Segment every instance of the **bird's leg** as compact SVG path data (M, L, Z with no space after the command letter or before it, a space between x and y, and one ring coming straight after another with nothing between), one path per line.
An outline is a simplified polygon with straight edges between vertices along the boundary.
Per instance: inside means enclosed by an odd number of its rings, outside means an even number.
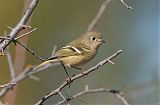
M67 70L64 64L63 63L62 61L61 63L64 69L67 76L66 80L68 83L70 88L71 80L71 79L68 72L67 71Z
M68 73L66 68L64 64L61 62L62 65L64 69L67 76L69 77L69 73Z

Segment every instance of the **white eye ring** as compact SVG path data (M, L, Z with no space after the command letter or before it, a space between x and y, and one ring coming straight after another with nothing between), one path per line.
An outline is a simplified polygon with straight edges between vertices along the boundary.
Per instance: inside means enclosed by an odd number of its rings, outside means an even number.
M95 37L91 37L91 40L95 41L97 39Z

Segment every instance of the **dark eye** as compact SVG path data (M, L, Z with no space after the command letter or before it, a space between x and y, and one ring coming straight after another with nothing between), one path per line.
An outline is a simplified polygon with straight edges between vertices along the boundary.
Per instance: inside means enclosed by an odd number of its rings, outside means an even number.
M95 37L91 37L91 40L95 41L96 38Z

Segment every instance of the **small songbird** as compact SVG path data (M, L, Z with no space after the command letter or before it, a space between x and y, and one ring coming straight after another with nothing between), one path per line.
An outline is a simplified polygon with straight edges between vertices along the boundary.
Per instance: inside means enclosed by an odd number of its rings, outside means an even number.
M70 42L55 53L55 56L49 58L45 61L39 65L34 68L36 69L40 68L49 63L61 62L64 66L71 67L82 70L78 67L78 66L86 63L91 60L95 56L100 45L105 42L102 38L101 34L100 33L95 31L90 31L92 32L87 32L78 38Z

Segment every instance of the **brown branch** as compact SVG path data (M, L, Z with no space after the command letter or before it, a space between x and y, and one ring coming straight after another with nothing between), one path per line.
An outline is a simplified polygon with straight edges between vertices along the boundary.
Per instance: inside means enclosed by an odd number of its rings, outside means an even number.
M16 82L11 82L13 83L9 83L2 85L0 85L0 88L13 87L11 86L16 85Z
M129 104L125 98L121 93L120 95L120 92L114 94L125 104L123 105L129 105Z
M15 40L15 43L18 44L25 49L27 50L25 51L27 51L33 55L33 56L42 61L43 61L47 60L42 58L41 57L36 54L34 54L36 53L25 46L25 45L21 43L17 40Z
M41 68L34 70L34 67L26 67L20 74L16 76L15 81L11 80L10 83L14 82L18 83L27 78L35 74L46 70L46 69L57 65L61 63L53 63L55 64L50 64L46 65L42 68ZM7 91L11 89L11 87L3 87L5 88L1 89L0 94L0 98L4 96L7 92Z
M14 39L15 40L17 40L27 35L28 35L37 30L37 28L34 28L34 29L30 31L19 36Z
M107 6L111 1L112 0L104 0L104 1L101 6L99 10L94 18L88 26L87 31L91 31L94 30L97 25L99 21L103 15L105 11ZM120 0L125 7L129 9L134 9L132 7L127 5L124 1L125 0Z
M114 54L100 62L96 65L85 71L72 77L71 76L69 83L68 81L64 81L57 89L53 90L49 93L45 95L42 99L38 101L35 105L43 105L44 102L52 96L58 94L58 92L59 92L65 87L70 84L74 81L87 75L92 72L96 70L98 70L98 68L109 62L111 60L116 57L123 52L121 51L123 50L118 50L118 51L114 53Z
M117 96L117 98L119 98L122 102L124 105L129 105L129 104L123 95L123 92L119 91L121 90L111 89L102 88L92 89L88 89L88 84L85 88L85 90L78 93L67 99L68 102L72 100L73 99L77 99L77 98L87 94L96 93L100 93L100 92L104 93L105 92L115 94L113 95ZM66 102L67 101L64 100L60 101L54 105L60 105L66 103Z
M15 41L16 35L27 25L25 25L28 20L34 9L37 5L39 0L32 0L29 7L22 18L19 22L15 27L11 29L11 31L7 36L6 38L1 37L0 39L3 39L0 42L1 45L0 46L1 53L3 53L4 49L12 42ZM11 80L10 83L15 82L19 82L32 75L41 71L44 71L45 69L55 65L56 64L49 64L44 67L33 71L34 67L30 68L27 68L22 72L15 78L15 81ZM89 74L91 72L97 69L101 66L108 62L113 63L111 60L112 59L118 55L123 51L120 50L115 53L115 54L108 58L99 63L95 66L84 72L76 75L71 78L71 82L72 82L77 79ZM105 0L101 7L96 16L88 27L88 29L87 31L93 30L96 26L98 22L102 16L104 12L107 5L111 0ZM69 84L68 83L67 80L66 82L65 80L61 86L44 97L45 98L41 100L37 103L42 103L47 99L53 95L57 94L62 89ZM0 97L4 95L10 88L9 86L5 87L0 91ZM121 1L126 7L129 5L125 5L125 3L121 0ZM23 47L27 50L26 48L20 44ZM25 36L24 34L22 37ZM33 52L32 54L34 55ZM26 35L28 35L27 33ZM13 87L12 85L11 87Z
M2 41L4 42L1 44L1 45L0 49L2 53L3 53L3 52L8 45L13 41L14 41L14 39L16 36L23 28L26 24L31 15L33 11L37 5L39 0L32 0L32 2L30 3L28 8L25 12L23 16L15 27L12 29L11 30L7 36L7 37L11 39L9 40Z
M7 49L6 56L7 54L9 68L12 81L13 80L15 80L15 76L16 77L14 68L11 55L10 53L9 46Z
M23 13L24 13L21 19L17 25L13 28L12 28L10 32L7 36L9 38L11 38L11 40L6 40L5 45L4 43L4 47L2 42L2 46L3 51L10 43L15 41L17 39L15 39L18 34L22 36L19 37L21 44L22 42L25 46L27 45L28 37L22 37L27 35L29 34L26 34L29 30L31 27L32 26L27 26L27 21L29 24L29 20L33 11L36 6L38 2L38 0L28 0L25 2L24 9ZM21 47L22 46L17 45L15 50L15 58L14 63L15 75L18 75L23 69L26 59L26 50ZM8 89L7 93L5 97L5 100L8 105L15 105L16 100L17 96L18 83L14 86L12 86L12 89ZM15 77L10 81L15 81L16 83Z
M61 97L62 97L63 101L63 103L67 103L67 105L71 105L67 102L69 101L63 96L61 92L58 92Z
M42 61L43 61L47 60L42 58L36 54L35 53L35 52L26 47L26 46L19 41L17 40L20 39L26 36L27 35L28 35L37 30L37 28L34 28L34 29L19 36L13 39L14 44L15 43L16 44L18 44L25 49L27 50L25 51L27 51L37 58L38 59ZM4 37L0 37L0 39L5 40L12 40L11 38ZM30 26L30 28L31 28L31 27Z
M11 38L4 37L0 36L0 39L6 40L10 40Z
M111 0L104 0L104 1L101 6L98 12L97 13L97 14L92 21L88 26L87 32L88 31L94 30L94 29L96 26L98 22L104 13L104 12L106 8L107 4L109 4Z

